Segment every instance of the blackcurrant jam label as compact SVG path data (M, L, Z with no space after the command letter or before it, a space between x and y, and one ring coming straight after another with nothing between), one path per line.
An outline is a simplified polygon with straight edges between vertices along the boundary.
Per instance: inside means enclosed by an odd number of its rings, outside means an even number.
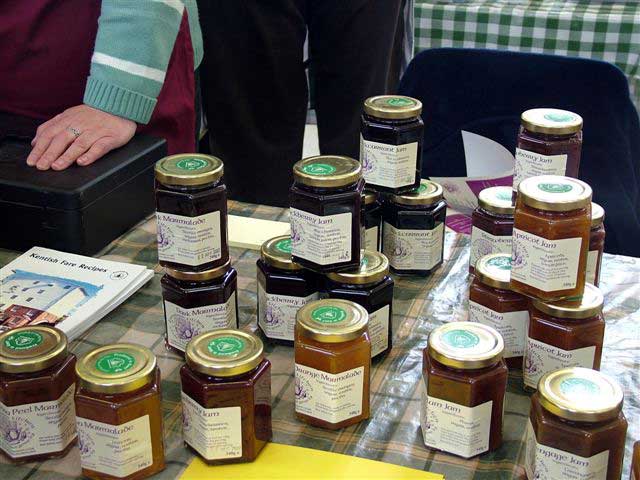
M364 177L367 184L391 188L398 188L416 184L416 172L418 164L418 142L396 145L389 144L367 140L361 136L360 155Z

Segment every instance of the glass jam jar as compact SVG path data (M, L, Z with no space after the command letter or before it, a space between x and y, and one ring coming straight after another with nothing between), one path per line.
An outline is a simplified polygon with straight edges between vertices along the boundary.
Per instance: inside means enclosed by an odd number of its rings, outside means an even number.
M361 262L359 269L342 272L335 272L327 275L326 292L330 298L339 298L357 303L367 310L369 319L368 328L371 345L371 354L372 358L385 355L392 349L392 307L394 284L393 280L389 275L389 262L383 254L375 251L363 250Z
M336 430L359 422L368 418L370 413L370 381L371 347L368 331L368 315L364 307L350 301L338 299L324 299L307 304L298 311L296 328L295 351L295 410L297 418L313 426Z
M261 246L261 258L257 260L257 325L267 339L293 346L297 310L307 303L319 299L318 282L317 275L291 260L292 241L289 235L272 238Z
M429 448L440 450L466 458L472 457L499 448L502 442L503 409L508 370L502 356L504 346L502 338L496 330L486 325L470 322L452 322L436 328L430 334L427 347L423 352L423 383L421 406L421 427L425 444Z
M407 192L419 187L421 179L422 150L424 131L424 124L420 116L423 104L418 100L410 97L394 95L383 95L367 98L364 103L364 112L361 119L360 159L366 184L379 191L396 194Z
M411 193L393 196L385 203L383 211L383 252L389 260L391 271L397 274L418 275L426 276L441 265L443 258L444 232L446 212L446 204L443 198L443 189L439 184L423 179L420 187Z
M509 253L497 253L482 257L476 264L475 277L470 287L469 302L469 321L478 322L492 327L500 333L504 342L504 351L503 356L508 367L522 369L526 335L529 318L529 301L527 297L510 290L509 283L511 268L511 258Z
M0 451L13 463L42 461L51 458L64 456L76 441L75 412L73 398L75 387L75 356L68 352L66 336L62 331L46 326L25 326L0 333Z
M227 229L227 194L223 179L223 165L221 160L215 157L192 153L169 156L162 159L155 166L155 185L158 244L158 255L160 266L183 270L206 270L221 266L229 260Z
M238 328L237 281L237 272L228 262L216 268L195 272L177 270L170 268L165 268L166 273L161 280L163 302L166 330L165 339L168 348L181 355L185 352L187 345L192 338L204 332L220 329Z
M187 347L186 364L180 370L182 387L183 433L185 443L194 450L210 465L246 462L252 462L272 436L271 405L271 363L264 357L262 340L252 334L234 329L204 333L195 338Z
M512 254L511 289L526 295L545 301L550 301L582 295L584 289L591 220L591 201L592 191L589 185L576 179L557 176L540 176L527 179L520 183L514 219Z
M525 471L528 479L588 479L617 480L621 477L627 427L627 422L622 411L623 395L621 387L612 379L597 371L576 367L551 372L542 377L538 390L531 398L530 416L525 439Z
M520 182L528 178L543 175L556 175L577 178L579 169L582 145L582 133L583 119L578 115L568 111L549 108L538 108L525 111L521 116L521 125L517 140L515 159L513 190L517 192Z
M637 441L634 445L632 462L630 480L640 480L640 441Z
M304 267L322 273L358 267L360 261L361 237L361 208L364 183L360 163L351 158L339 156L317 156L304 159L296 163L293 168L294 182L290 190L290 214L292 245L292 260Z
M165 468L160 381L160 373L157 367L155 355L146 347L123 343L96 348L79 359L76 368L78 383L75 399L78 440L83 476L98 480L115 477L127 480L136 480L148 477Z
M527 333L523 374L525 386L531 389L537 388L538 381L545 373L567 367L578 366L599 370L601 361L605 327L605 320L602 313L604 298L599 289L591 284L586 284L583 296L576 300L567 300L550 303L535 300L531 302L529 327Z
M591 283L597 286L599 285L602 261L604 250L606 231L605 233L604 220L605 212L602 206L592 201L591 208L591 226L588 256L587 261L586 282Z
M378 200L378 195L376 192L369 190L365 190L363 197L363 238L364 239L362 248L374 251L380 251L380 229L382 217L382 207Z
M497 186L484 189L480 192L478 199L478 207L472 212L472 224L469 271L474 274L475 264L481 257L494 253L511 253L512 244L513 218L515 208L512 202L512 189L507 186Z

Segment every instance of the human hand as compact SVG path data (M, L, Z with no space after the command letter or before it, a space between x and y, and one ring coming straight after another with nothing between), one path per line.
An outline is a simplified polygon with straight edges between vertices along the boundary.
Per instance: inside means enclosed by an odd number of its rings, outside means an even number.
M79 105L68 109L39 126L35 136L31 143L33 148L27 159L27 164L42 170L52 169L57 170L63 170L75 162L81 166L89 165L110 151L127 143L133 136L137 127L136 123L130 120L110 114L86 105Z

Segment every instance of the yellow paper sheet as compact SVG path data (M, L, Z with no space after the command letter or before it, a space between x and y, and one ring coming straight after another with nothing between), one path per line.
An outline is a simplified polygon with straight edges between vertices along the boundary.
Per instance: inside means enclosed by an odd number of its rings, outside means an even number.
M290 233L290 226L288 222L273 221L232 215L228 215L229 245L234 247L258 250L265 241L277 236L286 235Z

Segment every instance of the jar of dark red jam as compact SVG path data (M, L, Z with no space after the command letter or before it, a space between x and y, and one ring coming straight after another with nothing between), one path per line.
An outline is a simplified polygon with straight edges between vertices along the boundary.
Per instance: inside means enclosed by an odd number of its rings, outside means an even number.
M591 284L586 284L583 296L577 299L547 303L537 300L531 301L530 318L526 341L525 362L523 373L525 386L531 389L536 389L540 378L546 373L563 368L577 366L599 370L601 361L605 327L605 320L602 313L604 298L599 289Z
M364 307L369 315L369 335L371 343L371 354L372 358L385 355L392 349L392 308L394 281L389 275L389 264L387 258L381 253L375 251L363 250L360 268L353 270L327 274L326 292L330 298L339 298L352 301Z
M303 268L291 260L291 239L288 235L273 238L264 243L261 248L261 257L257 262L257 295L258 299L257 324L262 332L268 339L289 345L293 345L296 317L297 311L306 304L319 298L318 278L316 274Z
M225 264L229 259L227 229L227 197L226 188L223 182L223 165L221 160L215 157L198 154L181 154L167 157L159 161L155 167L155 185L157 218L158 252L159 261L162 266L182 270L197 271L215 268Z
M619 480L621 476L627 427L627 421L622 411L623 399L622 389L616 381L597 371L575 367L550 372L540 379L538 391L531 397L531 409L525 440L525 470L528 479L580 479Z
M474 272L476 262L483 256L495 253L511 253L512 244L513 218L515 207L512 202L512 189L507 186L497 186L484 189L480 192L478 199L478 207L472 212L472 224L469 271Z
M446 204L443 198L443 188L438 184L428 180L423 180L419 188L410 193L390 197L389 201L385 203L383 211L383 252L389 260L391 271L397 274L418 275L426 276L441 265L443 258L444 234L446 211Z
M599 285L606 233L605 232L604 222L605 210L598 204L592 201L591 208L591 227L587 262L586 281L597 286Z
M166 343L168 347L179 354L183 354L189 341L194 337L204 332L221 329L238 328L237 281L237 272L228 262L220 267L196 272L176 270L171 268L165 268L166 273L161 280L164 312L166 329Z
M207 464L213 465L254 461L272 435L271 406L271 363L264 357L262 340L252 334L235 330L228 330L204 333L189 343L186 354L186 364L180 370L182 388L183 434L185 443L200 455Z
M290 214L292 245L292 260L304 267L322 273L358 267L360 261L361 237L361 208L364 183L360 163L351 158L339 156L316 156L304 159L296 163L293 168L294 182L290 190Z
M15 463L40 461L63 456L71 449L76 439L74 399L76 357L68 352L66 335L55 328L43 326L26 326L0 333L0 450L10 461Z
M482 257L476 264L475 277L470 287L469 304L469 321L478 322L492 327L500 333L504 342L504 351L503 356L509 368L522 368L527 326L529 319L529 301L527 297L510 290L509 283L511 268L511 258L509 253L498 253Z
M423 352L423 383L421 406L421 425L425 446L468 458L499 448L502 442L503 410L508 370L502 357L504 345L501 336L495 329L482 324L470 322L452 322L434 329L429 336L428 345Z
M380 251L380 232L382 216L382 209L381 204L378 200L378 195L376 192L369 190L365 190L363 197L363 243L362 248L373 251Z
M577 178L579 169L582 145L582 133L583 119L578 115L568 111L549 108L538 108L525 111L521 116L521 124L516 147L513 190L517 192L520 182L531 177L543 175L556 175Z
M407 192L419 187L421 179L422 151L424 124L420 116L423 104L418 100L410 97L394 95L383 95L369 98L364 102L364 112L361 119L361 133L360 160L362 164L364 177L367 184L378 191L396 194Z
M123 343L100 347L89 352L78 360L76 367L78 382L75 400L79 450L83 476L98 480L117 478L135 480L146 478L164 469L165 465L163 435L163 423L160 386L160 375L155 356L149 349L143 346Z

